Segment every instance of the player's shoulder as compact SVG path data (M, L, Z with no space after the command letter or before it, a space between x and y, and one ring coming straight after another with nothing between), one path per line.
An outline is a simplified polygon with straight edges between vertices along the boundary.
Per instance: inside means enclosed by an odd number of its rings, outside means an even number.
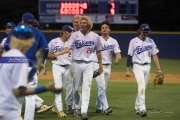
M146 41L148 42L152 42L151 43L155 41L151 38L150 37L146 37Z
M60 41L60 37L57 37L52 39L48 42L52 44L53 43L58 43Z
M114 38L110 36L109 38L112 42L116 42L118 41Z
M3 56L6 57L10 56L13 57L25 57L25 56L20 50L16 49L10 49L10 50L4 53Z
M91 35L95 35L93 36L99 37L99 34L95 33L97 32L91 31L88 33Z

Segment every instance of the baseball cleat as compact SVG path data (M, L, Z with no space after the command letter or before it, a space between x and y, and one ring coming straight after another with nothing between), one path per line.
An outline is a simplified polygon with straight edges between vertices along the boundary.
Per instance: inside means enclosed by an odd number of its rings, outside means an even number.
M56 109L54 105L51 110L52 112L56 113L57 110Z
M64 118L68 116L63 112L65 111L59 111L61 112L57 112L58 117Z
M99 109L96 109L96 113L103 113L103 111Z
M144 109L143 111L140 111L139 115L141 116L139 117L143 117L147 116L147 113Z
M73 114L75 117L79 117L81 113L80 110L81 109L75 109Z
M49 110L54 106L52 105L50 106L46 105L42 105L37 111L37 113L42 113Z
M73 114L74 110L73 110L71 105L67 105L69 106L66 106L65 112L68 114Z
M104 111L105 115L109 115L107 114L112 113L113 110L109 107L110 108L108 108Z
M135 113L136 115L140 115L140 111L138 110L136 110Z
M88 120L88 117L86 113L82 113L84 114L81 114L81 120Z

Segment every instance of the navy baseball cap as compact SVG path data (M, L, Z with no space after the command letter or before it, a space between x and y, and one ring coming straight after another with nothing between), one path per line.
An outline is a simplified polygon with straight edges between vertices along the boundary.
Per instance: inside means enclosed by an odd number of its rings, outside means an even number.
M8 28L12 28L12 30L15 26L16 27L15 23L11 22L7 22L9 23L6 23L5 27Z
M34 36L31 28L26 25L19 25L17 26L12 30L11 35L15 36L17 38L24 40L32 38Z
M73 31L73 28L69 25L66 25L62 26L62 31L66 31L71 32Z
M34 19L34 15L32 13L26 12L28 13L24 13L22 16L22 20L28 21L32 21L33 23Z
M144 23L142 24L141 24L139 29L142 31L147 32L151 31L150 30L150 28L148 24Z

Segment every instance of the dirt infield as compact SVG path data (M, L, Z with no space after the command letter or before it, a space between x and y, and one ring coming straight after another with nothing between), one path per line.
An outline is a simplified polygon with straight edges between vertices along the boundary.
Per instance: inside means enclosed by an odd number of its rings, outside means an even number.
M121 72L113 72L111 73L111 77L110 81L114 81L125 82L136 82L134 77L132 73L131 73L130 77L126 77L125 73ZM164 74L164 78L165 76L164 81L166 83L180 83L180 74ZM41 74L39 74L39 79L47 80L48 79L53 79L52 72L53 71L49 71L48 70L47 75ZM155 77L155 74L153 73L151 73L150 79L151 83Z

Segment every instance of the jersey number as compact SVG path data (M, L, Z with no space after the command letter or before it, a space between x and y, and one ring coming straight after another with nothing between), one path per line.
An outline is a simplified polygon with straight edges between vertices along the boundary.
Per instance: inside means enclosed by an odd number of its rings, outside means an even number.
M93 48L87 48L86 53L88 53L88 54L92 53Z

